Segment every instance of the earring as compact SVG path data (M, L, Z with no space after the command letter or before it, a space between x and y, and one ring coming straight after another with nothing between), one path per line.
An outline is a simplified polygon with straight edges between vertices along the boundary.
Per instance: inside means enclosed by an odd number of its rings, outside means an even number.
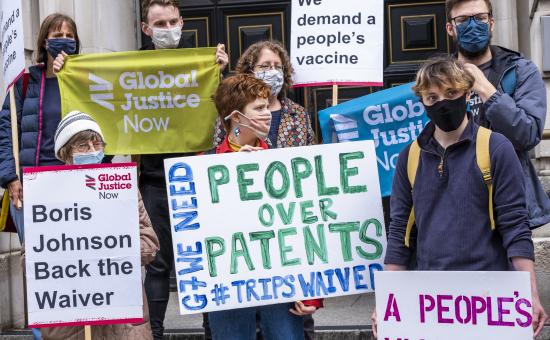
M240 135L240 129L238 125L237 127L235 127L233 131L236 138L237 137Z

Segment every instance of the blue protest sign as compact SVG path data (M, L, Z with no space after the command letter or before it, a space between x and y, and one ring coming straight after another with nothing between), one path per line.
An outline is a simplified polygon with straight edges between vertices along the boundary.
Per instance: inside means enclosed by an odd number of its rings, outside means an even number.
M407 145L416 139L429 120L425 113L424 107L412 90L413 82L381 91L351 100L336 106L328 108L319 112L319 119L324 143L335 143L347 141L374 140L376 149L379 177L382 196L387 196L391 194L391 184L399 152Z

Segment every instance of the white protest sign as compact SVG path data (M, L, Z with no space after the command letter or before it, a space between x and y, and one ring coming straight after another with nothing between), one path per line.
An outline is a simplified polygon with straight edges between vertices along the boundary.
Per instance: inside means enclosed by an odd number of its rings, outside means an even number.
M378 322L378 338L392 340L398 339L431 340L441 339L450 340L477 339L492 340L510 340L533 339L530 279L528 272L436 272L404 271L375 273L376 289L376 306Z
M29 326L34 327L128 323L134 323L143 319L139 225L137 200L136 165L124 164L38 167L24 169L25 204L24 211L28 314Z
M6 92L24 71L25 67L24 41L23 36L23 16L21 0L0 0L1 9L0 16L2 59L2 66L4 86Z
M362 293L372 291L375 271L381 270L386 246L383 216L374 145L372 141L359 142L211 155L165 159L165 171L181 313L187 314Z
M383 0L292 0L291 47L291 60L295 73L294 80L295 86L315 86L331 84L348 85L383 86L384 7Z

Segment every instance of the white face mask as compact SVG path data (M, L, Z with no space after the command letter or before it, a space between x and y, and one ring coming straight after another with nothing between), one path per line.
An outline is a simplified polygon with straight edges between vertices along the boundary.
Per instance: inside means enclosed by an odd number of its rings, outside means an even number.
M153 33L151 38L152 38L153 43L157 49L168 49L175 48L178 46L181 35L182 26L176 26L172 28L166 29L151 27Z
M259 119L251 118L245 115L239 111L235 110L234 112L248 120L250 124L239 123L240 126L243 126L253 131L256 136L257 137L262 140L266 140L268 136L270 127L271 113L268 111L257 116L258 117L262 117L265 119L269 115L270 120L267 124L259 123L263 120ZM225 116L225 120L230 120L232 115ZM251 125L257 126L255 127Z
M254 73L256 78L261 80L271 87L271 92L272 96L276 97L282 89L284 81L284 77L283 72L275 69L271 69L266 71L258 71Z

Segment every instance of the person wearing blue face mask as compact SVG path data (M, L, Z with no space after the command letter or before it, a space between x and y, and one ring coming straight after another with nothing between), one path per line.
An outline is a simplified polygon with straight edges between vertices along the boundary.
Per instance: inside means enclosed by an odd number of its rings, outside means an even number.
M457 58L463 63L466 70L474 77L475 81L468 104L473 120L480 125L502 134L511 141L520 160L523 169L529 215L530 228L535 228L550 222L550 201L539 180L528 153L541 141L547 110L546 89L540 73L535 64L524 58L517 52L498 46L490 44L495 21L492 15L492 5L490 0L446 0L447 29L447 33L453 38L457 48Z
M80 44L76 24L72 18L62 14L55 13L46 17L42 23L38 35L36 50L37 55L36 60L37 64L29 67L29 73L19 79L15 85L15 99L17 110L17 120L19 136L19 151L20 167L56 165L63 164L55 157L54 148L54 134L57 126L61 119L61 103L58 83L55 72L60 69L57 59L64 55L79 53ZM23 190L21 181L16 174L15 164L12 146L10 104L9 98L6 98L0 113L0 185L7 189L12 203L10 211L18 232L20 242L24 242L24 230L22 212Z

